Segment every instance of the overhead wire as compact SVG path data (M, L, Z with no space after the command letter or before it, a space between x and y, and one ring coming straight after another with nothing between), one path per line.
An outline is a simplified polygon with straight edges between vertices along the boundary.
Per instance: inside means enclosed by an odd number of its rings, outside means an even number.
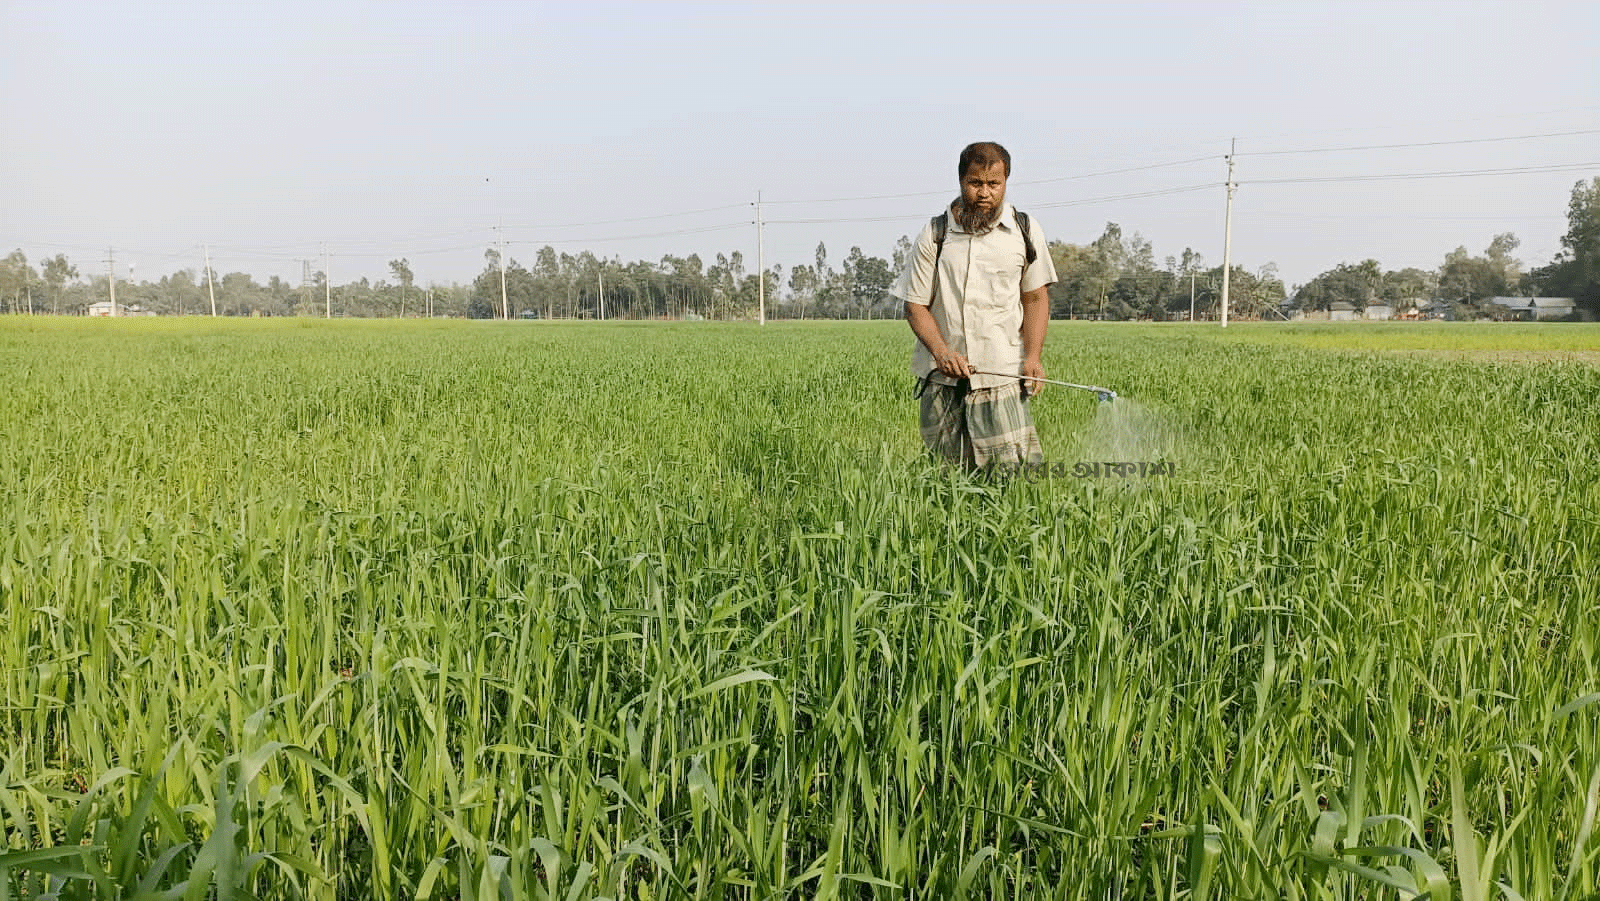
M529 226L497 226L504 228L516 227L526 229L556 229L590 227L601 225L622 224L704 214L752 206L754 202L742 202L691 210L642 216L601 220L588 222Z
M576 238L549 240L537 240L529 239L504 241L508 244L533 245L554 244L566 244L628 240L639 240L651 238L666 237L722 231L749 227L754 222L736 222L702 227L650 233L601 237Z
M1440 178L1473 177L1539 173L1552 173L1595 170L1600 170L1600 163L1566 163L1544 166L1515 167L1496 169L1443 171L1412 173L1394 173L1384 174L1240 180L1235 183L1239 185L1256 184L1300 184L1435 179Z
M439 232L402 239L358 239L336 242L255 245L251 247L211 245L217 255L300 261L314 257L362 258L401 255L419 257L481 248L479 243L394 249L396 244L412 240L490 234L496 236L489 243L509 246L564 245L650 239L727 231L755 224L751 220L649 232L566 238L506 238L506 234L589 228L687 217L756 206L747 201L672 212L554 224L480 227ZM1463 178L1600 170L1600 163L1561 163L1546 165L1463 170L1242 179L1236 185L1283 185ZM1571 131L1403 143L1237 152L1238 157L1288 156L1528 141L1600 134L1600 128ZM1218 181L1132 192L1031 203L1035 209L1057 209L1188 193L1224 187ZM1046 185L1214 162L1225 157L1212 155L1014 182L1018 186ZM914 199L950 195L945 190L833 197L762 200L763 206L792 206ZM904 221L921 217L908 214L843 217L798 217L761 220L764 225L816 225ZM117 248L118 252L167 259L188 259L193 253ZM39 246L98 252L103 249L91 245L32 242ZM367 247L386 249L366 251Z
M1221 158L1215 155L1146 165L1033 180L1019 180L1012 184L1026 186L1055 183L1187 165L1202 162L1214 162ZM764 205L795 205L837 203L918 198L932 196L944 196L950 194L949 190L812 199L783 199L762 201Z
M223 256L234 255L289 260L306 259L308 255L347 258L393 257L397 253L407 256L424 256L478 249L484 246L478 243L426 248L394 249L367 251L343 242L327 242L325 246L298 245L299 249L291 249L292 245L274 245L280 249L269 250L213 245L212 250ZM540 239L495 239L489 243L516 246L567 244L641 239L713 232L746 227L752 223L741 221L714 225L648 233L578 238ZM356 243L361 245L382 243L364 240Z
M1170 195L1222 187L1222 183L1206 183L1142 192L1030 204L1033 209L1049 209ZM901 221L917 217L907 215L887 216L815 218L763 220L765 224L824 224L870 222Z
M1454 140L1374 145L1310 148L1291 150L1265 151L1248 151L1236 153L1238 157L1253 156L1301 155L1339 152L1418 148L1504 142L1560 137L1578 136L1600 134L1600 129L1583 130L1526 135Z

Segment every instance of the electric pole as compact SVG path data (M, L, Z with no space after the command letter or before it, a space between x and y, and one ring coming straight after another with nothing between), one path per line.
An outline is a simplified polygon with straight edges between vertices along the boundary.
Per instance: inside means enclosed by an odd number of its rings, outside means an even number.
M331 279L329 257L326 243L323 244L324 266L325 298L325 318L331 319Z
M762 218L761 192L759 190L756 205L756 223L758 238L758 324L765 326L765 278L764 255L764 224Z
M214 283L209 255L209 250L208 245L203 245L203 249L205 262L207 283L211 309L211 317L217 317L217 311L214 288Z
M506 273L505 242L499 226L497 226L496 230L500 250L499 257L500 283L502 298L502 314L504 319L509 320L509 307L506 283Z
M117 317L117 304L115 294L114 248L108 248L108 277L110 312L110 317Z
M314 284L313 274L314 270L314 259L302 259L302 283L300 291L301 303L308 303Z
M1236 138L1230 143L1230 153L1227 158L1228 168L1226 189L1225 226L1221 296L1221 327L1226 328L1228 324L1230 289L1231 247L1231 209L1236 186L1234 179L1234 163L1236 148Z

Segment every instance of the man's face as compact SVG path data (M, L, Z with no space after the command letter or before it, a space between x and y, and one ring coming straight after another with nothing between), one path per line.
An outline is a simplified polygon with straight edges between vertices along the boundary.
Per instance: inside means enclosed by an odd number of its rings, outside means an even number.
M997 215L1004 201L1007 178L1003 163L997 162L981 170L977 164L970 165L961 180L961 193L964 203L982 218L989 218Z

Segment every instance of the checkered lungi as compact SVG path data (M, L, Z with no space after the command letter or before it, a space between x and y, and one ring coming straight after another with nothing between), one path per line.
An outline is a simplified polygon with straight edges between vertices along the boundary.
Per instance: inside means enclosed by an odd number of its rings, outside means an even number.
M953 385L944 385L928 380L921 387L920 430L925 443L936 456L949 463L962 463L974 469L996 464L1043 462L1043 451L1019 381L992 388L971 389L968 379Z

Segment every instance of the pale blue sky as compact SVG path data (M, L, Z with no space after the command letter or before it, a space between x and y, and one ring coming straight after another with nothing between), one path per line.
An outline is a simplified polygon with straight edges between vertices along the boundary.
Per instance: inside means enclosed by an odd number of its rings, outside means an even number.
M955 192L955 155L968 140L999 139L1015 156L1010 199L1040 220L1050 238L1086 244L1111 220L1151 240L1158 259L1194 247L1213 265L1222 259L1225 153L1239 139L1233 260L1252 269L1273 262L1292 287L1337 264L1375 257L1387 268L1434 267L1458 244L1480 253L1498 231L1516 232L1526 264L1544 264L1558 249L1571 185L1600 173L1600 2L1192 2L1052 3L850 2L773 3L239 2L0 0L0 253L21 247L32 261L63 251L86 273L103 272L107 246L145 278L200 265L200 245L210 244L216 269L299 280L302 260L331 248L333 281L387 277L387 260L408 257L420 283L471 280L502 223L512 257L530 264L538 245L631 260L740 251L755 269L754 199L762 193L768 265L810 262L820 241L836 265L853 245L884 258ZM1270 184L1267 180L1490 170L1566 166L1566 171L1428 179ZM1288 151L1425 143L1434 146L1310 153Z

